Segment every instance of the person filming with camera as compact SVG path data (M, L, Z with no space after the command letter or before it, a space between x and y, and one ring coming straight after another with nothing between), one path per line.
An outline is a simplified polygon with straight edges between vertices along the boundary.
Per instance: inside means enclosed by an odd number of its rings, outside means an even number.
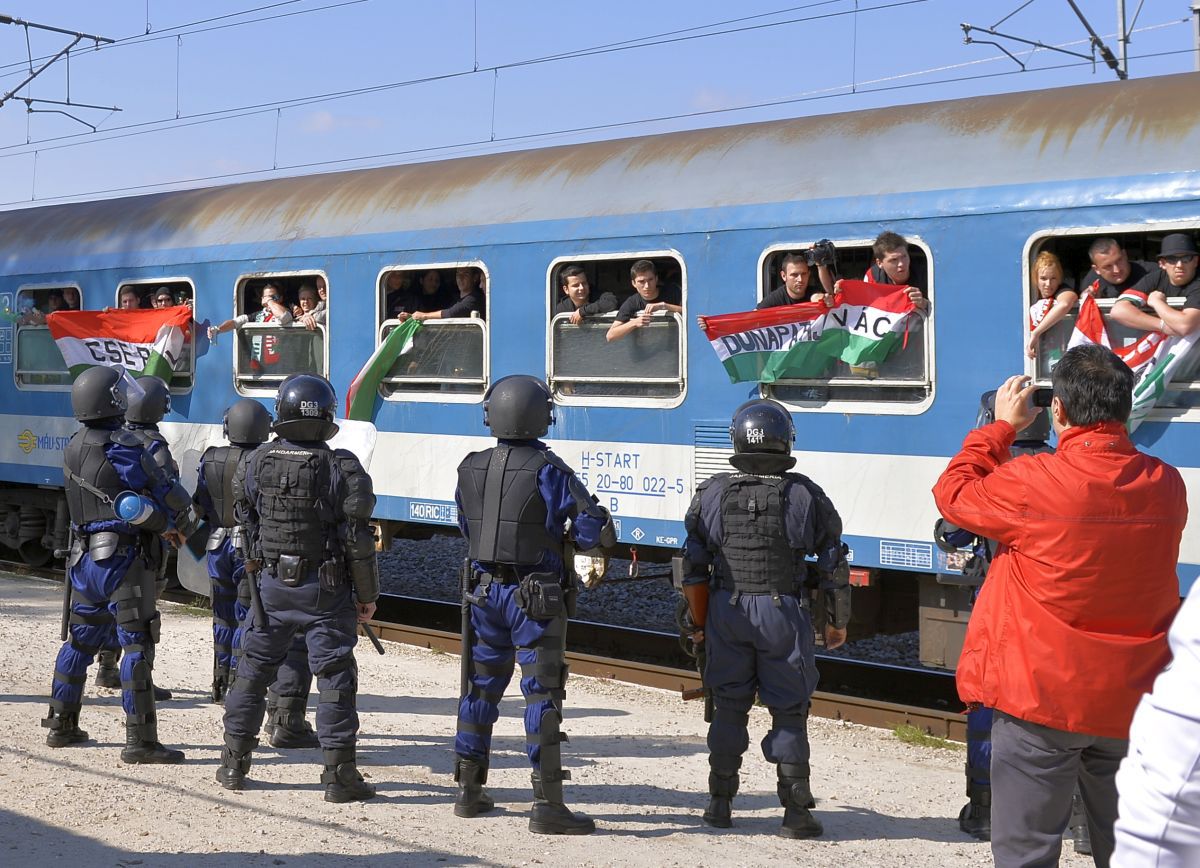
M1015 435L1043 411L1033 401L1036 389L1025 376L1012 376L997 390L995 422L971 432L932 490L940 512L948 521L1000 543L970 620L956 675L959 697L971 707L993 707L991 841L996 866L1057 864L1077 778L1087 813L1095 864L1106 867L1113 850L1117 800L1115 774L1128 745L1129 726L1135 706L1169 658L1167 631L1179 606L1178 553L1187 514L1185 486L1177 469L1136 449L1124 429L1131 407L1134 375L1114 353L1096 344L1068 349L1054 369L1048 411L1059 442L1056 452L1009 458Z

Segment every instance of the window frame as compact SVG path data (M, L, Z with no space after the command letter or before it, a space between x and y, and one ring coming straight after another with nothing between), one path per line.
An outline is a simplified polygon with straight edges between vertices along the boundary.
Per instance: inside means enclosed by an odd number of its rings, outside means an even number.
M545 381L550 388L555 403L564 406L635 407L642 408L672 409L682 405L689 391L688 362L688 337L687 318L689 306L688 267L684 255L676 248L661 248L652 250L644 250L573 254L555 257L549 262L546 272L547 295L542 298L548 312L545 345ZM553 279L559 268L572 264L614 260L631 260L663 258L673 258L681 269L681 299L684 313L671 315L678 319L680 336L678 361L680 392L670 397L605 396L576 396L560 394L556 389L553 369L554 349L554 322L570 314L554 314L560 288ZM610 322L615 320L615 314L604 315ZM647 382L662 381L656 377Z
M113 309L119 309L120 291L127 286L159 285L173 283L186 283L191 290L193 303L192 312L192 319L196 324L195 311L195 306L198 300L195 281L185 276L169 277L159 277L151 278L142 278L118 280L115 287ZM190 345L190 368L191 376L190 385L186 387L169 386L170 394L188 394L195 388L196 380L196 349L197 337L194 333Z
M1075 225L1065 226L1058 224L1035 230L1026 240L1022 249L1021 265L1022 269L1021 288L1022 356L1024 360L1024 372L1039 386L1050 386L1049 377L1038 377L1037 359L1031 359L1022 351L1028 343L1031 332L1028 313L1034 294L1031 278L1032 254L1037 245L1051 238L1097 237L1105 235L1168 233L1177 231L1193 234L1200 230L1200 218L1188 220L1167 220L1132 223L1128 222L1083 226ZM1187 408L1155 407L1145 417L1144 422L1200 422L1200 407ZM1097 299L1097 303L1106 320L1116 299ZM1171 296L1166 301L1177 308L1185 299L1181 296ZM1200 380L1195 380L1189 389L1177 391L1200 391Z
M484 386L478 394L468 393L394 390L385 395L382 384L376 393L384 400L398 403L407 402L481 404L492 383L491 374L492 349L491 332L492 272L480 258L467 260L402 263L388 264L379 269L375 279L375 343L372 352L381 345L383 328L399 321L394 319L379 320L383 312L386 295L383 282L385 274L392 271L426 271L432 269L455 269L467 267L479 268L483 275L485 315L480 322L483 333L483 360ZM473 322L473 318L452 318L444 322L460 324Z
M13 322L13 357L12 372L14 387L20 391L69 392L71 388L71 383L59 385L51 384L22 384L19 378L20 367L19 362L19 331L24 328L44 328L48 330L48 326L21 326ZM80 309L83 310L85 297L82 285L77 281L62 281L25 284L18 285L13 294L14 303L19 301L22 292L56 289L64 289L70 287L76 288L80 295Z
M249 280L269 280L273 278L288 278L306 276L320 276L326 281L328 299L332 300L332 287L327 271L320 268L309 269L275 270L259 272L247 272L239 274L235 279L233 285L233 319L240 315L238 307L240 290L243 283ZM238 368L237 328L231 330L231 374L236 395L250 397L274 397L278 391L278 386L260 388L253 386L243 386ZM331 321L331 304L327 300L325 324L317 326L323 335L323 349L322 376L328 377L330 367L329 328Z
M808 412L869 415L897 415L910 416L923 414L932 407L937 395L936 317L937 313L935 265L931 246L920 234L901 233L908 244L919 248L924 254L928 285L925 290L930 312L925 316L922 331L925 342L925 382L903 380L862 380L851 378L837 378L812 383L817 385L885 387L889 384L899 386L928 386L928 394L919 402L888 402L876 400L832 400L822 403L798 403L776 396L770 384L760 384L759 396L779 402L792 413ZM807 249L828 235L773 244L764 248L758 259L756 277L758 285L755 301L756 306L770 290L766 278L766 263L771 256L786 251ZM836 248L872 248L875 238L831 238ZM785 381L785 384L798 383L802 381Z

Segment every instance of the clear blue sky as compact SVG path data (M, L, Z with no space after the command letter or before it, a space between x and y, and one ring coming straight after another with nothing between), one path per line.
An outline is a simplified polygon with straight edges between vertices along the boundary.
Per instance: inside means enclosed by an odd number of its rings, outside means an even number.
M122 108L121 112L67 109L100 127L97 133L58 114L29 114L18 100L0 106L0 207L96 195L113 195L582 141L1115 79L1112 71L1065 55L1009 44L1030 67L1025 73L991 45L963 45L961 21L987 27L1022 6L1025 0L774 0L662 0L606 0L590 3L535 0L298 0L208 0L7 0L5 12L18 18L117 39L117 45L95 52L81 45L71 54L70 99ZM1192 70L1196 63L1187 0L1145 0L1129 50L1131 78ZM1032 0L998 29L1087 53L1087 34L1064 0ZM0 26L0 94L18 84L26 63L26 34L20 26ZM1116 0L1078 0L1094 27L1116 51ZM60 62L21 93L48 99L66 99L66 65ZM70 38L34 30L30 36L34 58L62 49ZM317 102L319 95L416 80L429 81ZM589 52L648 37L639 48ZM558 60L522 65L521 61L562 55ZM1126 0L1132 18L1139 0ZM277 112L278 101L297 101Z

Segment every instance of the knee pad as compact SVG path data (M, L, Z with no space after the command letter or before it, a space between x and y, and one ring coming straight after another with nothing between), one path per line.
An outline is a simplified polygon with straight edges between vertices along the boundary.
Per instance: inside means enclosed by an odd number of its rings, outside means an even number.
M523 676L534 679L540 685L550 691L563 688L569 673L568 668L564 661L562 648L558 646L547 646L539 644L530 649L535 652L535 659L530 663L521 665Z
M134 709L131 718L136 718L136 723L143 724L153 719L155 715L155 705L152 681L152 668L150 662L143 657L131 667L131 676L129 680L122 679L122 690L131 691Z
M535 736L531 734L526 739L539 747L539 765L540 777L543 784L571 779L570 772L562 770L561 759L561 744L570 741L565 733L561 731L561 716L557 707L545 709L540 719L539 731Z

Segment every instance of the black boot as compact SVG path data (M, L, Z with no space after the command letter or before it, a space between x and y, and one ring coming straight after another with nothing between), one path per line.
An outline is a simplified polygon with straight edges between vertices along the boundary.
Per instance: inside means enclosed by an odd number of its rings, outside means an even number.
M315 748L320 746L316 732L306 719L307 696L297 697L276 697L276 706L271 710L270 719L269 743L273 747L281 749Z
M49 729L46 739L46 744L53 748L58 748L81 744L90 740L88 733L78 727L79 706L64 708L56 713L55 707L51 706L48 717L42 720L42 725Z
M982 841L990 841L990 806L991 790L990 786L975 784L968 784L968 794L970 801L964 806L959 815L959 826L962 831L972 837Z
M324 755L325 770L320 781L326 785L325 801L339 803L368 800L376 796L376 790L373 785L366 783L356 767L356 748L327 749L323 751Z
M224 789L237 791L243 789L246 775L251 765L251 753L254 747L258 745L258 740L253 738L241 738L225 734L221 762L214 776Z
M531 776L535 801L532 807L529 829L532 833L559 835L563 834L576 835L590 834L595 831L596 826L593 820L582 814L572 812L563 804L562 780L568 776L568 772L558 771L555 779L543 779L541 773L534 771Z
M739 771L742 757L720 756L710 756L709 761L710 765L709 784L710 801L703 815L703 820L707 825L717 828L728 828L732 827L731 812L732 800L739 790Z
M806 763L800 764L781 763L778 767L778 781L777 790L780 801L785 809L782 825L778 834L782 837L800 839L816 837L823 834L823 826L811 815L809 805L815 805L809 783L810 766Z
M1092 848L1090 838L1090 831L1085 807L1077 785L1072 801L1072 809L1068 828L1075 852L1080 855L1092 855Z
M475 760L459 757L455 764L454 779L460 787L455 803L454 814L460 817L471 817L494 810L494 801L484 788L487 779L488 765Z
M182 751L166 748L157 739L156 719L152 718L143 723L138 723L136 717L127 717L126 726L126 746L121 753L122 762L133 764L179 764L185 759Z
M120 649L106 649L100 651L97 657L97 668L94 682L96 686L111 689L121 689L121 683L119 665Z
M211 689L211 697L213 702L217 704L224 704L224 699L230 685L230 672L228 666L221 666L219 663L214 666L214 677Z

